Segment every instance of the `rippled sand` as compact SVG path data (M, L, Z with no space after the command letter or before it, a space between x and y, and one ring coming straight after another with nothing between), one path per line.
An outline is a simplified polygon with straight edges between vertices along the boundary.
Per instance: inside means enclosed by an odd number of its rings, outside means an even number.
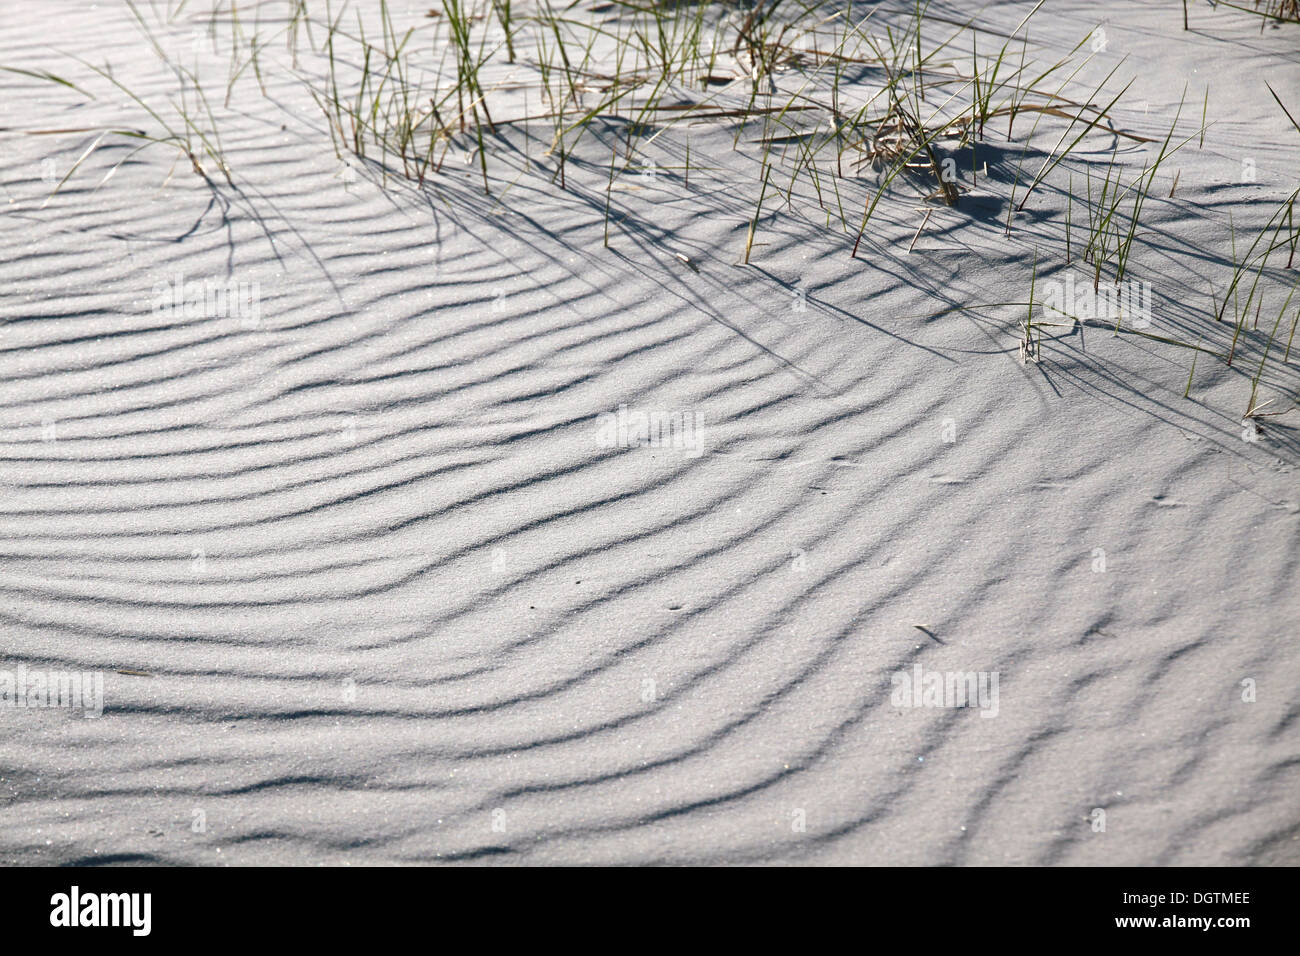
M936 213L909 255L918 203L892 204L855 260L838 233L765 211L748 268L738 266L752 209L752 160L720 125L693 129L692 151L735 164L715 171L628 179L606 251L599 190L561 192L541 173L522 176L501 202L455 154L436 184L448 200L337 162L320 112L287 68L238 83L219 127L237 187L212 190L162 148L140 152L94 189L135 143L107 141L50 202L49 158L62 176L95 135L32 136L16 131L140 123L124 95L86 96L10 73L0 105L0 620L0 666L105 672L105 714L0 708L0 861L22 863L544 863L1271 864L1300 862L1297 413L1271 419L1255 442L1241 437L1250 372L1205 360L1184 400L1190 352L1091 325L1045 337L1041 365L1018 362L1012 310L936 314L957 304L1025 299L1025 266L1061 197L1044 189L1007 240L1002 186ZM1177 200L1154 199L1140 274L1153 284L1157 330L1197 336L1210 282L1227 283L1226 221L1252 237L1294 185L1300 141L1262 87L1300 105L1299 27L1262 32L1250 17L1183 34L1177 11L1115 1L1053 3L1031 38L1061 56L1102 19L1109 38L1103 73L1128 54L1125 124L1164 133L1186 80L1197 111L1206 80L1214 126L1203 149L1180 155ZM6 2L0 64L75 73L50 47L112 65L141 95L166 96L174 83L116 4ZM892 677L922 669L999 674L999 710L894 707ZM257 283L259 316L193 317L156 307L176 277ZM620 408L694 415L686 447L640 447L601 440ZM188 13L159 35L182 47L205 22ZM661 138L650 151L664 168L681 162L682 141ZM1015 169L1020 142L990 153L993 175ZM1008 30L1025 11L1008 4L984 15ZM1270 383L1296 393L1295 357ZM1237 181L1243 156L1259 170L1255 183Z

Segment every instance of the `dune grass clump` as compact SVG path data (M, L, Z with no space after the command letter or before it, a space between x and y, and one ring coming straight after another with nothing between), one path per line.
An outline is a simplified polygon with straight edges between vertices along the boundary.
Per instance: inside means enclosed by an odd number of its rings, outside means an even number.
M1221 7L1255 16L1261 19L1261 32L1270 21L1276 24L1289 22L1300 23L1300 0L1254 0L1248 5L1243 2L1231 2L1231 0L1216 0L1215 7ZM1187 0L1183 0L1183 30L1190 29Z
M855 257L881 201L903 186L924 203L955 208L978 180L979 145L1004 118L1009 141L1019 117L1034 116L1024 135L1025 154L1044 119L1069 121L1066 132L1019 195L1021 169L1011 187L1019 209L1090 132L1117 133L1109 112L1124 90L1099 107L1099 93L1115 70L1083 100L1071 99L1064 90L1094 56L1078 56L1086 36L1059 62L1041 63L1029 58L1025 30L1044 0L1029 9L1015 28L981 56L982 26L931 15L929 0L916 0L887 15L877 6L862 14L836 0L759 0L755 4L645 0L557 7L549 0L435 0L420 23L399 28L389 0L364 9L345 0L326 0L323 7L286 0L284 17L264 22L261 6L251 23L236 4L215 3L208 24L215 32L220 11L229 27L230 56L224 102L249 71L266 93L263 57L282 36L296 72L324 116L337 156L351 155L385 179L396 175L422 187L440 175L451 151L477 164L484 193L493 193L493 163L516 164L499 170L504 179L516 174L521 140L527 167L547 167L552 181L569 191L571 159L589 148L617 153L610 161L585 159L584 169L600 168L607 227L613 188L650 143L678 140L700 124L730 127L733 147L754 160L754 228L770 191L782 196L787 213L809 189L828 227L836 219ZM127 88L106 68L84 65L128 94L159 127L154 133L129 132L177 148L205 180L213 170L231 181L211 102L195 70L168 57L156 34L171 29L184 7L153 8L154 22L130 0L129 8L154 51L176 81L175 114ZM593 143L615 125L624 132L618 149ZM970 164L958 170L957 159L967 152Z
M473 169L474 190L499 205L523 177L532 175L600 220L603 247L612 247L632 212L623 179L650 164L691 202L692 176L739 169L727 192L741 201L743 237L734 262L748 266L763 245L758 234L779 215L800 218L842 245L848 259L898 243L900 224L909 255L933 220L955 229L997 208L995 226L1016 242L1017 217L1059 227L1066 266L1077 256L1090 269L1093 291L1123 282L1133 269L1157 180L1190 142L1204 148L1210 90L1202 96L1200 127L1182 128L1186 88L1168 127L1137 131L1122 127L1125 58L1097 58L1103 46L1089 33L1058 59L1035 58L1027 31L1046 0L1038 0L1007 33L932 10L930 0L906 0L862 8L841 0L757 0L753 3L655 0L431 0L416 19L398 15L390 2L285 0L242 12L239 4L215 0L207 16L208 35L229 47L223 95L206 91L197 68L168 55L162 39L181 25L188 0L142 8L126 0L135 21L175 86L171 96L145 96L119 80L110 67L78 62L137 106L154 129L102 128L55 189L56 193L109 135L169 146L215 189L217 176L234 183L217 130L215 102L228 106L236 86L251 75L264 96L273 68L299 80L318 108L337 159L368 170L381 185L400 181L442 202L468 201L450 177ZM1222 348L1115 323L1115 330L1193 349L1211 353L1240 366L1238 343L1271 315L1271 331L1253 378L1247 416L1281 413L1256 403L1269 360L1288 364L1296 325L1289 296L1277 315L1262 310L1278 278L1268 265L1285 248L1290 269L1300 237L1293 220L1298 189L1285 200L1239 258L1234 227L1225 238L1233 266L1221 302L1212 290L1214 324L1232 321L1232 339ZM1035 286L1057 255L1035 229L1028 313L1015 330L1024 362L1042 362L1045 321L1034 318ZM1221 5L1280 21L1298 19L1295 0ZM83 86L53 72L9 69L93 99ZM676 153L679 163L653 166L657 146ZM1300 126L1271 86L1269 91L1297 130ZM288 62L268 59L282 39Z
M47 197L46 203L53 198L101 145L115 137L138 141L139 145L111 167L98 184L106 183L121 166L142 150L157 145L177 151L178 158L188 160L191 169L211 186L217 173L229 184L233 186L232 172L226 160L212 104L195 71L167 53L135 0L126 0L127 8L158 61L175 80L175 94L162 100L146 97L119 79L110 67L97 65L79 57L70 58L112 88L125 95L154 125L152 131L118 126L83 130L25 130L30 135L49 135L64 132L98 134L72 164ZM35 71L0 65L0 70L49 82L75 91L92 100L97 99L94 93L62 76L46 70ZM183 13L186 0L155 13L168 24Z
M493 0L443 0L429 11L432 35L412 43L411 32L394 30L388 3L380 0L378 29L369 35L353 10L354 25L327 3L325 21L316 26L326 64L324 80L310 89L329 122L336 150L374 161L384 170L424 184L453 148L478 162L484 192L492 192L490 163L509 159L519 137L530 152L540 124L550 127L538 157L560 188L568 190L570 159L582 153L595 128L617 125L625 132L616 157L599 163L605 200L645 144L668 141L700 122L729 125L734 147L756 141L755 224L771 190L778 190L790 210L801 185L810 187L828 224L835 216L856 253L879 204L896 186L908 186L925 203L954 207L978 178L978 143L1005 117L1008 140L1019 116L1034 116L1029 138L1047 116L1069 120L1074 139L1052 153L1021 195L1019 207L1091 130L1115 131L1109 112L1120 96L1099 108L1095 94L1076 102L1062 91L1093 57L1075 58L1086 37L1061 61L1044 64L1028 59L1023 31L1041 2L983 58L979 52L979 26L930 17L928 0L915 0L901 20L877 23L878 7L855 19L853 6L815 0L767 0L748 8L722 3L624 2L558 10L547 0L525 6ZM862 215L856 221L846 210L844 191L863 192ZM517 103L532 90L543 109L517 114ZM969 185L956 167L956 156L970 151ZM753 250L751 231L743 259Z

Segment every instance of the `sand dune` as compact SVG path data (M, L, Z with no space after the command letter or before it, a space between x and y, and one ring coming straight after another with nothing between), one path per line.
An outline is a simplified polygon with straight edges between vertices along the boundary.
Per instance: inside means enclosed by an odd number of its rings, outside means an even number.
M722 123L692 128L691 151L730 166L624 177L605 249L602 150L575 155L564 192L542 171L493 170L494 196L456 152L429 189L335 157L324 118L281 43L264 53L265 93L249 72L217 111L234 185L211 188L164 147L139 152L98 183L137 143L107 140L47 203L53 185L99 134L29 135L36 130L148 124L137 105L61 53L103 64L146 101L175 93L125 6L10 0L0 36L0 65L87 77L98 98L9 72L1 104L0 597L4 669L103 672L104 715L0 707L0 861L24 864L528 863L1279 864L1299 862L1297 413L1242 425L1254 364L1200 360L1185 398L1191 352L1091 323L1046 333L1038 365L1017 358L1016 309L943 310L1026 298L1026 262L1039 255L1040 280L1082 270L1052 259L1062 192L1043 190L1006 238L1006 185L1024 144L991 142L987 186L934 215L909 254L922 203L891 201L856 259L841 234L774 202L761 219L749 267L742 260L757 165ZM1159 334L1223 345L1233 328L1205 320L1209 289L1232 276L1224 227L1253 238L1294 185L1299 139L1263 86L1300 105L1296 25L1261 31L1256 19L1197 9L1204 29L1183 33L1177 11L1114 0L1052 3L1031 39L1058 56L1103 21L1110 47L1085 74L1097 82L1126 55L1123 126L1164 135L1187 81L1190 118L1208 81L1212 132L1177 158L1177 196L1152 195L1137 275L1150 282ZM975 708L895 707L893 676L921 671L998 674L997 717ZM226 55L194 40L230 29L189 11L150 24L225 94ZM177 280L229 294L222 314L187 315ZM625 429L653 413L682 440L653 447L617 437ZM1268 365L1263 387L1284 408L1300 379L1295 361ZM684 163L684 141L663 136L646 149L663 171ZM980 16L1010 31L1030 4L995 4ZM1243 345L1258 364L1268 322ZM424 31L423 4L394 12ZM964 22L964 4L932 8Z

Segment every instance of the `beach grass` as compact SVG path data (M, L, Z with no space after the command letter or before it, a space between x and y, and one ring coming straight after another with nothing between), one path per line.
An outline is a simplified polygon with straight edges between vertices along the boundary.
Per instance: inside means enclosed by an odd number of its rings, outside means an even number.
M1205 149L1211 89L1203 90L1200 125L1180 130L1188 89L1156 128L1133 129L1120 122L1135 72L1124 55L1103 60L1085 33L1064 56L1039 61L1027 35L1045 0L1032 5L1009 32L936 14L928 0L860 8L834 0L772 0L750 4L638 0L557 5L548 0L435 0L419 23L404 22L388 0L366 9L345 0L285 0L281 17L216 2L208 13L208 31L228 48L223 94L200 81L200 71L168 53L164 37L187 16L186 3L143 6L127 0L133 19L173 83L172 96L145 95L104 66L76 59L83 75L6 66L8 72L93 99L92 82L126 95L147 126L100 128L50 194L52 199L111 136L171 147L210 185L235 185L217 117L249 71L267 97L270 53L283 38L291 69L321 113L336 157L370 171L384 185L400 180L452 201L436 187L450 153L475 166L481 194L498 201L526 175L543 175L548 187L596 210L607 250L624 218L621 178L640 163L655 162L691 201L693 181L727 165L693 129L727 130L731 147L754 172L727 186L747 208L741 266L763 256L757 236L786 216L815 223L855 261L904 243L909 254L940 209L976 228L966 197L977 190L1005 207L1002 236L1014 242L1017 217L1042 204L1063 241L1025 256L1031 312L1019 333L1022 357L1040 358L1041 334L1032 314L1039 274L1052 263L1086 262L1094 288L1123 282L1139 263L1156 181L1189 142ZM1295 189L1238 257L1236 227L1229 218L1220 255L1232 266L1221 296L1211 287L1213 320L1234 323L1223 355L1230 368L1278 282L1269 258L1284 248L1291 268L1300 235L1294 224ZM1290 297L1274 318L1251 384L1248 414L1253 414L1270 355L1288 363L1296 321L1287 322ZM1295 2L1219 5L1281 22L1297 18ZM1175 336L1123 328L1117 318L1114 329L1219 355ZM655 149L684 149L684 162L662 165L649 157ZM980 174L980 157L1001 153L1015 158ZM1266 92L1300 133L1293 111L1270 85ZM1167 200L1175 198L1181 170L1174 172ZM1094 158L1099 143L1110 144L1104 160Z

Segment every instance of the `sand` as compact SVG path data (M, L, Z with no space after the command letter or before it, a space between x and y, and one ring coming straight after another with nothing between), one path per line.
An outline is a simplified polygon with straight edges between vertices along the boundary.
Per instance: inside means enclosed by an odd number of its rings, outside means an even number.
M0 621L0 669L101 673L103 716L62 708L0 708L0 862L15 864L611 864L1197 865L1300 863L1300 601L1297 597L1300 413L1241 422L1272 316L1247 333L1234 367L1202 354L1184 399L1192 351L1092 322L1045 332L1038 363L1019 360L1015 308L943 310L1026 299L1034 255L1043 280L1088 273L1059 259L1060 182L1035 194L1006 237L1006 197L1024 141L990 134L989 175L952 210L898 190L855 259L842 232L770 202L743 266L757 163L721 122L691 128L691 151L717 164L681 183L684 137L661 137L645 149L660 171L621 178L606 250L600 148L573 161L571 190L558 189L534 142L525 176L501 161L486 197L477 160L454 147L433 191L337 158L307 82L320 64L273 42L224 103L231 27L197 4L174 19L142 9L161 44L207 78L233 183L210 186L170 149L109 136L51 199L51 189L100 133L30 134L41 129L152 128L140 106L65 53L103 64L144 100L165 102L178 88L123 4L8 0L0 33L0 65L63 74L89 93L6 72L0 107ZM1194 4L1188 33L1173 5L1049 1L1030 30L1034 54L1053 61L1102 24L1107 43L1079 78L1080 97L1118 63L1119 126L1163 137L1187 83L1186 129L1196 128L1207 83L1211 130L1170 161L1180 183L1151 197L1132 274L1151 285L1154 334L1223 343L1206 309L1232 278L1228 217L1243 248L1295 186L1300 139L1264 86L1300 106L1300 28ZM997 708L897 706L896 690L920 672L997 675ZM233 285L249 307L190 316L172 295L177 280ZM1293 406L1300 363L1271 360L1261 396ZM626 437L653 412L682 439L654 447ZM1008 32L1032 5L1003 3L978 12L982 23ZM397 2L395 18L426 31L425 5ZM1116 141L1101 134L1081 146L1101 164ZM949 2L932 11L962 21L977 12ZM935 211L909 253L924 207Z

